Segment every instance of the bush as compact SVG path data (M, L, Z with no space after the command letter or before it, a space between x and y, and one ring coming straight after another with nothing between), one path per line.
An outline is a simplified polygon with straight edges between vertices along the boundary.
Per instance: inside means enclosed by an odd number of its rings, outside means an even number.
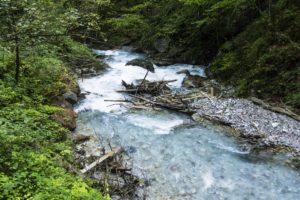
M83 180L68 173L63 167L65 163L72 162L72 143L67 138L68 131L49 119L49 115L57 111L57 108L46 106L40 106L34 109L29 107L19 106L15 104L1 109L0 114L0 199L94 199L108 199L108 197L104 198L100 193L86 184Z

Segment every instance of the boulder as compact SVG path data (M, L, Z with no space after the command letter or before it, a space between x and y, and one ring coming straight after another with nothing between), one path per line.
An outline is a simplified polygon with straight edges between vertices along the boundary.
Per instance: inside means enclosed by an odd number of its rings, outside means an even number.
M77 94L71 91L67 92L63 94L64 99L73 105L77 103L78 101L78 99Z
M164 53L168 51L170 45L171 39L167 37L160 37L162 38L158 38L153 44L154 47L156 51L158 51L160 53Z
M184 49L182 49L177 46L172 46L168 52L168 57L176 58L181 55L182 55L182 52L184 52Z
M126 66L130 65L134 66L138 66L143 68L152 72L154 72L154 68L152 62L148 60L142 59L135 59L133 60L132 60L127 63L126 62Z
M54 106L56 106L66 109L71 109L73 108L72 104L67 101L66 101L64 97L60 96L61 97L55 97L55 99L51 101Z
M55 121L61 125L65 128L71 131L74 131L76 128L76 122L77 114L71 109L62 109L51 116L51 119Z
M177 74L186 74L186 77L184 79L182 83L183 86L187 88L198 88L203 86L203 84L206 79L207 78L197 75L191 75L189 71L187 70L184 70L177 72Z
M176 63L174 60L170 59L155 57L157 58L154 58L150 61L153 61L151 62L158 66L168 66L172 65Z

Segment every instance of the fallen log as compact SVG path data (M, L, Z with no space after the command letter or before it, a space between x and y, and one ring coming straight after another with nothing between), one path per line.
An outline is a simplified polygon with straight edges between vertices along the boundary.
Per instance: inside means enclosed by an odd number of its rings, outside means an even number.
M114 149L98 159L89 165L84 168L85 169L80 170L81 173L84 174L89 171L109 158L113 157L118 154L122 152L122 149L120 148L116 149Z
M131 101L127 100L121 100L123 99L116 100L112 100L106 99L103 101L108 102L124 102L131 103Z
M148 103L154 106L156 106L160 107L165 108L176 111L185 112L187 113L191 111L190 110L187 106L188 105L181 104L177 105L179 104L174 104L158 102L150 100L146 98L134 95L128 95L134 98L139 99Z
M123 90L116 90L116 92L123 92L128 93L132 93L137 91L137 89L127 89Z
M151 81L151 83L170 83L178 81L176 80L178 79L174 79L172 80L165 80L155 81Z

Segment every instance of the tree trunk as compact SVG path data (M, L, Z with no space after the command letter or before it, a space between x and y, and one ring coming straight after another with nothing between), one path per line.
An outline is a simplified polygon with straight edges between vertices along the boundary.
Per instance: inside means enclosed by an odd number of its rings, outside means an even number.
M16 55L15 60L15 81L17 85L19 81L20 71L20 54L19 43L19 39L17 36L15 39L15 57Z

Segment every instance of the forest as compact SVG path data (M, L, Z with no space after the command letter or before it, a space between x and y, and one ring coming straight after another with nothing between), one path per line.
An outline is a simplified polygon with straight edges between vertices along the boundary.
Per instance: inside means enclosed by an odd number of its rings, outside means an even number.
M224 84L234 86L238 97L254 96L271 103L288 107L299 114L300 101L300 0L142 0L128 0L124 1L108 0L0 0L0 169L0 199L109 199L109 186L101 188L92 180L83 179L70 172L68 166L74 164L73 145L70 136L72 129L56 122L53 118L59 113L65 118L66 108L61 106L62 96L70 91L78 93L77 79L83 69L89 72L102 70L105 66L91 50L91 48L108 49L129 45L158 59L166 59L176 63L186 63L209 66L206 74Z

